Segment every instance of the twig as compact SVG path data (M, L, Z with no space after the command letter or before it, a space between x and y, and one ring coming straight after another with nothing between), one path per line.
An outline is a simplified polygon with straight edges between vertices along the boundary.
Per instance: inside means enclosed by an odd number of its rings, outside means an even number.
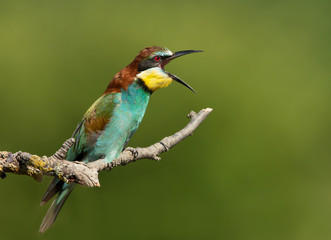
M151 159L159 161L161 159L158 155L170 149L187 137L193 134L193 132L204 120L212 110L211 108L201 109L200 113L191 112L188 116L191 120L186 127L173 135L164 138L160 141L146 148L133 148L129 147L124 150L119 157L110 163L106 162L102 159L86 164L79 162L73 162L64 160L67 152L74 143L74 139L71 138L64 142L61 148L51 157L33 155L25 152L19 152L13 153L5 151L0 151L0 178L6 178L6 172L15 174L32 176L35 180L40 180L43 175L54 176L68 183L74 182L83 185L91 187L100 186L98 175L100 171L113 168L120 165L124 165L142 159Z

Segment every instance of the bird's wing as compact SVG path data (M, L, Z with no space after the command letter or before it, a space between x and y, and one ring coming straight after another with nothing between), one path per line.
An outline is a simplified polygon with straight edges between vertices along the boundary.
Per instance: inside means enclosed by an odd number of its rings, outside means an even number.
M92 150L99 136L101 135L112 116L113 110L116 104L119 104L115 101L116 93L111 93L102 96L94 102L94 103L87 111L84 116L82 120L78 125L76 129L73 134L73 138L76 140L74 144L67 154L67 160L74 161L78 161L82 159L86 153Z
M66 159L72 161L80 161L94 146L96 142L98 137L103 131L106 125L110 120L113 112L114 106L117 104L115 100L116 96L116 93L112 93L110 94L104 95L99 98L95 102L88 110L85 114L82 120L78 125L76 129L73 134L73 138L75 139L75 142L68 152ZM42 198L41 205L45 204L47 202L58 192L62 190L64 182L55 177L46 191Z

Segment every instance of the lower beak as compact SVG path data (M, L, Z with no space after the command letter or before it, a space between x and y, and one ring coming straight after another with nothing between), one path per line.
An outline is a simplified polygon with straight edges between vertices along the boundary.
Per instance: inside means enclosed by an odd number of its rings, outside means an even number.
M187 50L183 51L180 51L176 52L171 56L166 59L167 60L163 62L161 66L163 70L165 65L174 59L179 57L185 55L193 53L201 52L203 51L197 50ZM194 89L185 82L176 76L172 74L167 72L170 77L175 81L176 81L181 84L185 86L191 90L195 93L196 93Z
M178 77L172 74L167 72L168 75L175 81L176 81L181 84L185 86L195 93L197 92L189 85Z

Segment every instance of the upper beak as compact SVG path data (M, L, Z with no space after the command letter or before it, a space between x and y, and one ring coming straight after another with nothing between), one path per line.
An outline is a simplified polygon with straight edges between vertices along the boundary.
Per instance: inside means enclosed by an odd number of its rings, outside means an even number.
M204 52L200 50L183 50L185 51L180 51L176 52L171 56L167 59L169 59L169 61L178 57L189 54L199 52Z
M193 53L199 52L203 52L204 51L196 50L183 50L185 51L180 51L176 52L171 56L166 59L161 65L162 69L164 69L164 66L172 60L181 56ZM196 93L195 90L182 80L176 76L172 74L167 72L170 77L174 80L180 83L185 86L191 90L195 93Z

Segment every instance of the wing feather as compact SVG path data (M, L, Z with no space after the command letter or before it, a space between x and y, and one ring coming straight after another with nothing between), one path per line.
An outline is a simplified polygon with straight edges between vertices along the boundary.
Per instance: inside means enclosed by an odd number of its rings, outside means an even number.
M116 104L114 100L116 93L111 93L102 96L98 99L95 102L88 110L85 114L81 122L77 126L72 136L75 140L75 142L68 152L66 159L70 161L81 161L84 157L94 146L98 138L111 118L114 107ZM42 198L41 203L43 205L47 202L56 194L61 190L64 183L60 179L54 178L52 182L46 191Z

